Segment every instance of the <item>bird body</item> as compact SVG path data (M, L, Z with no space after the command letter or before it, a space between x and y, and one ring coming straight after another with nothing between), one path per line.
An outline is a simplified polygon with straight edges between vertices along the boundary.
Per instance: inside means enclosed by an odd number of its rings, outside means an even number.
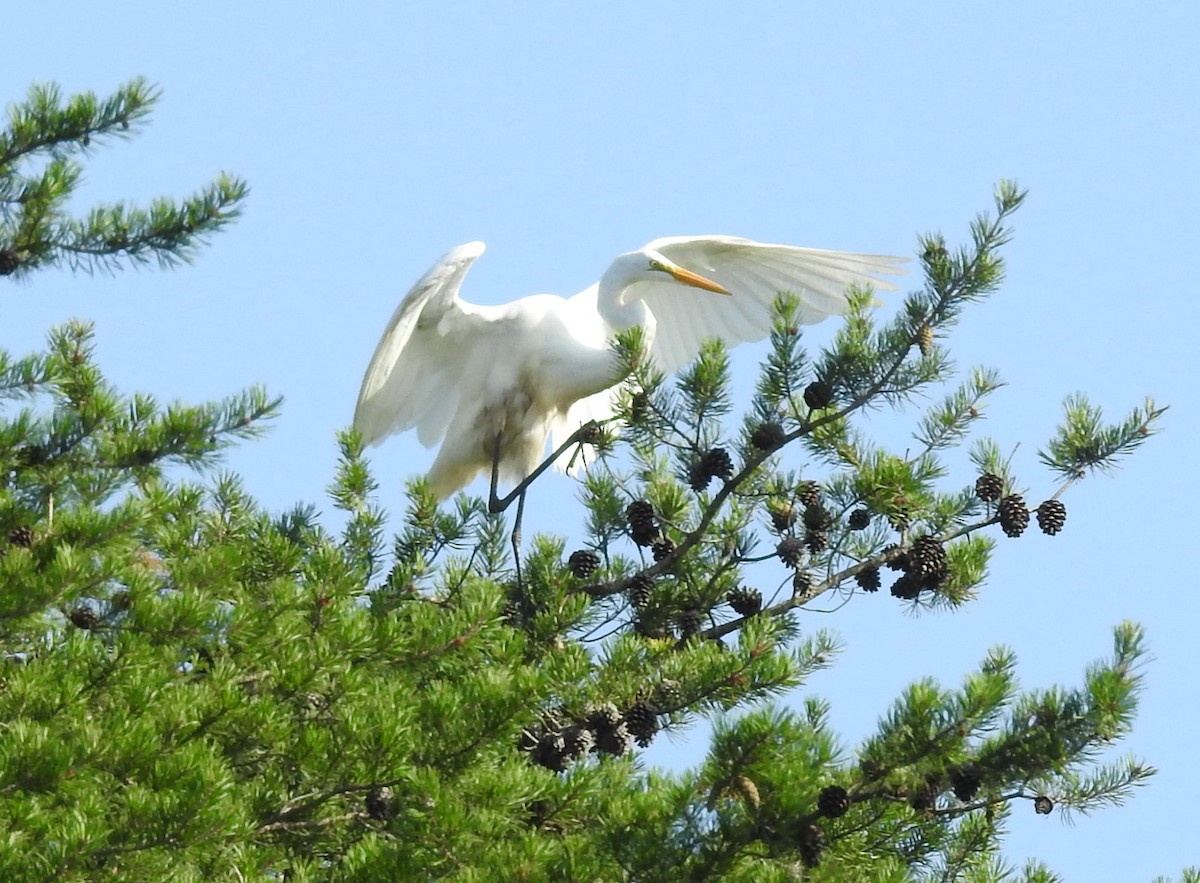
M695 357L703 340L719 337L731 344L764 338L771 331L773 302L781 290L800 297L802 322L810 323L847 311L846 286L879 283L878 275L898 272L900 259L772 245L724 236L662 238L617 258L597 283L570 299L542 293L495 306L473 305L457 297L464 275L485 246L477 241L451 250L418 281L394 313L366 371L353 422L367 444L376 444L395 432L413 429L427 448L444 439L428 475L431 492L442 499L489 470L498 452L501 477L518 482L534 471L544 457L549 439L564 438L585 422L612 415L612 389L621 379L611 341L617 330L642 326L650 355L662 370L672 373Z

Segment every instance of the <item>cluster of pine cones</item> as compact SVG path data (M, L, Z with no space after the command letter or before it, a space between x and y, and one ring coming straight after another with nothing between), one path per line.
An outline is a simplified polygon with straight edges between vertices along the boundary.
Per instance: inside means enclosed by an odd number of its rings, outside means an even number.
M1003 495L1003 480L998 476L991 473L985 473L976 480L975 493L979 499L990 503L998 501L997 515L1001 528L1008 537L1019 537L1028 526L1030 519L1030 511L1021 496L1016 494ZM1050 499L1039 505L1035 511L1039 528L1048 535L1056 535L1065 524L1066 510L1062 502L1056 499Z
M816 555L828 548L835 517L822 503L820 484L807 480L798 486L794 502L774 501L767 506L773 529L784 535L775 548L778 558L794 571L794 593L803 594L812 587L812 576L800 568L806 555ZM922 591L939 591L949 575L945 547L936 536L919 536L902 552L896 546L883 550L887 567L902 574L891 587L891 595L906 600L916 599ZM984 473L975 482L975 493L981 501L996 504L996 520L1007 536L1021 536L1035 514L1040 529L1050 536L1059 533L1065 524L1066 508L1058 499L1047 500L1031 512L1019 494L1004 494L1004 481L993 473ZM639 545L650 547L656 562L675 549L671 540L664 537L652 504L642 499L628 505L626 515L630 538ZM716 447L699 458L692 470L693 487L700 489L714 477L728 478L733 468L727 451ZM726 598L734 612L743 617L757 614L762 608L762 593L750 588L737 588ZM640 573L626 587L627 600L634 608L643 609L650 603L655 579ZM591 549L572 552L567 564L575 576L588 579L599 567L600 559ZM701 631L704 610L682 610L675 619L681 638ZM864 566L854 576L859 587L866 592L877 592L882 583L879 566ZM870 510L861 506L848 514L845 525L853 531L868 528L873 517ZM767 445L778 442L783 430L774 424L766 424L755 433L753 443ZM802 534L794 533L798 522L803 526Z
M638 699L623 714L613 703L603 703L592 708L581 720L553 721L536 726L522 733L521 747L535 763L555 771L565 770L572 762L593 753L620 756L627 754L635 742L641 747L647 747L661 729L659 706L650 700Z
M777 545L776 554L789 567L796 569L801 563L805 554L815 555L829 548L830 531L834 524L834 517L822 503L820 485L813 481L803 481L797 489L796 501L802 509L799 513L791 501L775 501L768 505L768 512L773 527L778 533L787 534ZM791 535L799 519L803 527L802 535Z

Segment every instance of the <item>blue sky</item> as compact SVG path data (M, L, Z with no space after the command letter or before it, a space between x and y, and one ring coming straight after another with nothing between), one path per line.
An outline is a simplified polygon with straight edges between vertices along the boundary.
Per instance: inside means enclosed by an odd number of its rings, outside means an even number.
M50 325L75 315L96 320L100 360L121 388L201 402L261 381L288 401L274 433L229 458L269 507L320 499L333 471L333 431L349 422L362 370L396 301L441 252L474 238L490 245L465 285L466 298L490 304L540 290L571 294L595 280L614 256L664 234L723 233L810 246L911 254L917 232L940 230L957 242L1003 176L1031 189L1009 250L1009 282L994 300L969 312L951 343L960 365L995 365L1010 383L995 399L985 429L1009 449L1031 499L1054 490L1035 453L1057 423L1063 394L1084 389L1115 418L1149 394L1170 405L1166 429L1113 478L1094 479L1070 492L1065 533L1001 541L992 577L979 602L960 614L911 619L887 596L857 600L835 615L808 615L804 628L834 627L848 645L840 664L807 687L834 702L834 719L852 746L908 681L931 674L954 684L996 642L1017 649L1025 686L1076 683L1086 662L1109 652L1109 626L1126 617L1146 623L1155 654L1137 730L1126 746L1162 770L1129 806L1065 825L1021 809L1011 826L1010 857L1040 856L1071 880L1148 880L1198 860L1191 823L1200 776L1193 750L1200 663L1188 622L1195 611L1188 507L1196 497L1195 295L1191 264L1198 237L1194 51L1200 8L1188 3L934 3L392 3L17 4L5 14L0 100L18 100L34 80L104 93L137 74L160 84L165 96L151 126L135 140L98 151L89 167L83 202L187 193L222 168L246 177L254 188L244 218L188 269L92 278L48 273L5 291L0 304L0 347L33 350ZM384 501L398 506L404 478L425 468L433 455L403 437L376 454ZM581 515L564 478L537 486L530 518L580 539ZM650 753L660 763L694 761L703 747L701 731Z

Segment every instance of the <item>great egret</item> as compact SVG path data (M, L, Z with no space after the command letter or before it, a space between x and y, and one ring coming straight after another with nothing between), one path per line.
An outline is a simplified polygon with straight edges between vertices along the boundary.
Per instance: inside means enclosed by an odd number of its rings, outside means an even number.
M366 444L376 444L394 433L416 428L419 441L428 448L444 438L428 476L430 490L441 500L468 483L479 473L492 469L494 502L496 474L518 483L531 474L546 454L548 440L561 441L588 421L613 414L612 389L620 380L610 343L616 331L634 326L644 327L650 356L665 373L674 372L695 357L705 339L720 338L730 345L765 338L771 330L774 301L781 290L799 296L802 323L810 324L847 311L846 287L867 284L893 290L879 275L897 273L903 259L761 243L743 238L713 235L661 238L615 259L598 282L570 299L541 293L496 306L475 305L459 299L458 292L469 267L486 249L482 242L470 242L446 253L413 287L392 316L365 373L353 421Z

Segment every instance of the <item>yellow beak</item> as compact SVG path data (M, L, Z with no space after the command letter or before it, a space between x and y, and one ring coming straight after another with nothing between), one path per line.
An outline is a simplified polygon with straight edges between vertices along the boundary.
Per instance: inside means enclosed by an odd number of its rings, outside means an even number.
M726 295L732 295L729 291L719 284L700 275L674 265L663 267L671 276L679 282L687 285L716 293Z

